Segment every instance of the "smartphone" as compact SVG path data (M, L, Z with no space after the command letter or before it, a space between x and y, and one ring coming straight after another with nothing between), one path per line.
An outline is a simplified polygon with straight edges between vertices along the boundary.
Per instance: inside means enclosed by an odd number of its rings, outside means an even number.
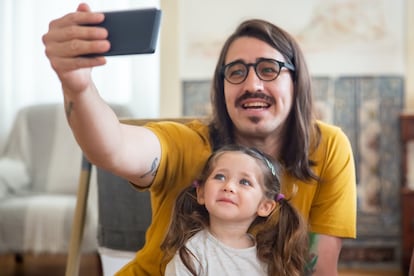
M103 55L104 56L126 55L139 54L150 54L155 52L157 42L159 33L161 18L161 10L154 8L145 8L143 9L139 9L104 12L105 18L103 22L96 25L107 29L108 33L108 39L111 44L110 50L104 53L88 55L89 56Z

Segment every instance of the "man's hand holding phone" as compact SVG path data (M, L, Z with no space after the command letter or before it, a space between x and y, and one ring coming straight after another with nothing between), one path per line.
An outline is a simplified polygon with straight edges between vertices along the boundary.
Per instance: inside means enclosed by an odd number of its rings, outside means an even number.
M103 22L95 26L104 27L108 32L108 39L111 45L110 50L102 54L93 54L96 55L112 56L117 55L144 54L149 54L155 52L160 25L161 15L161 10L154 8L148 8L144 9L139 9L120 11L104 12L105 18Z
M91 68L104 65L106 61L104 56L154 53L156 45L160 26L161 11L156 9L130 10L98 13L92 12L87 4L83 3L78 6L76 12L70 13L52 21L49 25L49 30L42 38L45 48L45 52L52 66L62 83L64 91L81 92L87 89L92 89ZM91 28L85 26L96 26L104 28Z

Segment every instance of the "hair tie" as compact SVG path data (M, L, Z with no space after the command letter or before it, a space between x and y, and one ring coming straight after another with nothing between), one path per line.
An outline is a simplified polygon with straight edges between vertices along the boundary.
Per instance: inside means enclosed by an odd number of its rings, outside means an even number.
M278 194L277 194L275 199L276 199L277 202L279 202L283 199L285 198L284 194L280 193Z
M194 180L192 184L193 187L195 188L199 187L200 184L198 180Z

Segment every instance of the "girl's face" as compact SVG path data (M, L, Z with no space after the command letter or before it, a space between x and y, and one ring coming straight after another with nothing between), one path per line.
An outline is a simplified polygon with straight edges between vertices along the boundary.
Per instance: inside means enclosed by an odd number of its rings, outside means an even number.
M294 84L293 83L289 70L282 66L280 73L276 79L271 81L262 81L256 74L253 67L249 67L249 71L246 80L239 84L233 84L224 79L224 92L226 105L229 115L235 126L236 135L249 135L266 137L280 127L287 118L292 106ZM230 47L226 56L225 64L240 60L247 64L250 63L256 63L259 58L275 59L279 61L286 62L282 54L268 44L255 38L249 37L242 37L235 40ZM243 99L240 98L248 92L253 93L251 97ZM256 96L259 94L264 97Z
M274 200L267 199L264 194L262 169L259 165L259 161L248 155L243 153L230 151L222 153L215 161L213 168L205 183L198 188L197 193L197 197L199 204L204 204L210 214L210 221L224 221L227 223L241 222L248 225L258 216L268 216L273 209L275 204Z

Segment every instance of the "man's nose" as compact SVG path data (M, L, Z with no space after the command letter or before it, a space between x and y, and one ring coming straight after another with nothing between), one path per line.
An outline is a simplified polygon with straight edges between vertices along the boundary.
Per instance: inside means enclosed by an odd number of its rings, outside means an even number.
M263 85L264 81L261 80L258 76L253 66L249 66L247 73L247 76L244 82L245 90L250 92L263 91Z

